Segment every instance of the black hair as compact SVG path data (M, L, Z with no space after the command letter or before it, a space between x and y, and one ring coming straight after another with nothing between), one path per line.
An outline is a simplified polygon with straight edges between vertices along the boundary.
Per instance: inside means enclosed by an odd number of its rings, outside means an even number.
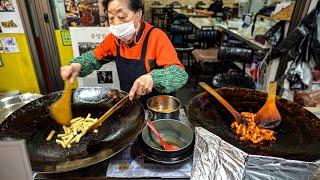
M125 0L128 2L128 6L130 10L134 11L135 13L138 12L139 9L141 9L143 13L144 9L144 0ZM107 10L109 1L110 2L114 0L103 0L102 3L105 9L105 13Z

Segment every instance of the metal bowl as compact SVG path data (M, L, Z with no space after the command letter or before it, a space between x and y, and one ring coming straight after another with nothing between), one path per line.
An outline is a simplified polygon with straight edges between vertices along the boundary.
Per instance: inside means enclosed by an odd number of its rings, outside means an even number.
M148 154L152 154L157 157L168 158L175 158L183 156L190 153L190 151L193 151L194 139L194 135L192 130L189 126L182 122L172 119L160 119L152 122L152 123L159 133L163 140L169 144L174 145L180 147L180 149L170 151L164 150L162 144L156 136L147 125L143 128L142 133L142 138L143 142L142 143L144 149Z
M180 100L172 96L166 95L159 95L151 98L147 100L148 113L148 117L151 121L159 119L179 119L179 110L181 106L181 104Z

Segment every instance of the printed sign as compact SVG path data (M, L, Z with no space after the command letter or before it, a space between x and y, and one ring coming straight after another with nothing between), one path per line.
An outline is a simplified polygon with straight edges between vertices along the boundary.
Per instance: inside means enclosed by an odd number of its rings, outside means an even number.
M75 57L82 55L82 54L94 49L98 45L103 41L103 40L110 32L108 27L70 27L70 33L72 41L72 45L74 56ZM95 71L83 78L78 77L78 83L79 87L105 87L115 89L120 89L120 83L115 62L113 61L103 65L100 69Z
M0 0L0 33L24 33L24 30L22 24L20 15L17 4L16 0Z
M61 36L62 40L64 46L71 46L72 45L71 40L70 32L68 31L59 31L61 32Z
M1 38L1 42L3 46L4 50L4 52L9 53L14 53L19 52L19 49L17 44L16 39L15 37L9 37L7 38Z
M107 16L104 10L105 9L103 5L102 4L103 0L81 0L73 1L65 0L65 11L67 19L66 23L67 23L68 27L99 27L99 26L103 27L108 25L107 22Z

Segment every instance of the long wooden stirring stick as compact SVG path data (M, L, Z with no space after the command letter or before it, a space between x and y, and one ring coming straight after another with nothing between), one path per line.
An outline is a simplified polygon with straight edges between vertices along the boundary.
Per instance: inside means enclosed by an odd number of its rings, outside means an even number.
M223 106L227 108L234 117L238 123L241 123L246 122L244 117L237 111L223 98L213 89L208 85L204 82L201 82L198 84L202 87L217 99Z
M87 133L91 133L98 127L110 116L121 107L126 103L129 101L129 94L127 95L122 99L118 102L112 107L103 115L99 118L99 120L92 125L90 127L87 132Z

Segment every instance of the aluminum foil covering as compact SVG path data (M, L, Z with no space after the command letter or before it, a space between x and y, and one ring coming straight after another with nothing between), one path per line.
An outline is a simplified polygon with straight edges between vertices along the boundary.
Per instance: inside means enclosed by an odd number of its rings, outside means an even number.
M282 158L266 156L252 155L248 154L234 146L228 143L216 135L200 127L195 127L195 143L193 163L193 167L191 176L191 180L218 179L224 180L229 179L233 180L238 179L244 180L261 179L320 179L320 161L314 162L308 162L284 159Z

